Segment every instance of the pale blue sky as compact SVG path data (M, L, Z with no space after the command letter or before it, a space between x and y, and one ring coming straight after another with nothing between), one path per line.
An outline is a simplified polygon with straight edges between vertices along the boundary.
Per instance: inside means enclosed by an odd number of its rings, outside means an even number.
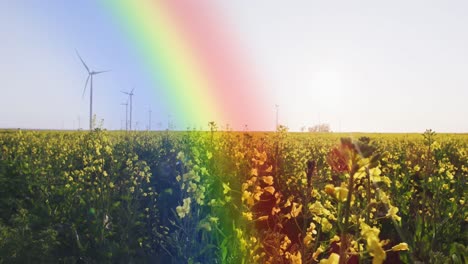
M271 91L270 97L280 106L280 122L295 130L319 122L329 122L335 131L422 132L428 127L440 132L468 132L468 3L463 1L270 1L269 0L212 1L239 41L257 73ZM155 89L148 88L150 74L138 57L135 47L104 9L92 1L47 1L12 1L0 0L0 30L3 40L0 47L1 96L0 109L0 127L45 128L76 128L81 116L81 126L86 128L88 112L88 97L80 98L86 75L73 50L78 48L87 63L98 70L113 69L111 73L95 77L95 112L107 128L120 129L124 116L124 107L118 105L126 99L118 90L135 88L135 119L142 130L147 124L147 110L150 104L153 110L153 128L166 127L168 115L173 111ZM272 104L271 116L273 128L275 117L275 108ZM185 124L178 124L178 128L185 129Z

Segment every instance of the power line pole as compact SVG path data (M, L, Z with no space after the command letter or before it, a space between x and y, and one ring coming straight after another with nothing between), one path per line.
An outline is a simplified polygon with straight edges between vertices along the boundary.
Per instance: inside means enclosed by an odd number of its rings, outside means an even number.
M172 115L168 114L168 120L167 129L170 130L171 128L171 116Z
M277 104L275 105L276 109L276 129L274 130L277 130L279 125L279 105Z
M152 111L150 106L149 111L149 119L148 130L151 131L151 115Z

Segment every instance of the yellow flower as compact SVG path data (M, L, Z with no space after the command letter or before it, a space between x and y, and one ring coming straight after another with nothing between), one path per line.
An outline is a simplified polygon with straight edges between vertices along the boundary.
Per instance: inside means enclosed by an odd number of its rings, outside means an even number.
M184 160L185 157L183 152L179 152L176 157L176 158L180 160Z
M253 216L252 212L244 212L242 213L243 217L244 217L248 220L252 220Z
M251 176L258 176L258 170L256 168L252 168L251 171Z
M317 234L317 231L315 230L316 228L316 226L314 222L311 222L308 228L307 229L307 233L315 235Z
M388 197L385 192L384 192L381 190L379 190L379 193L381 201L386 204L390 204L390 201Z
M373 256L373 260L372 263L375 264L382 264L386 257L386 254L382 247L382 246L379 242L378 238L372 238L369 240L368 238L367 244L368 242L367 248L370 253L371 256Z
M373 255L373 264L382 264L386 257L386 254L382 247L382 245L379 239L379 235L380 231L378 228L369 226L363 222L361 224L361 235L366 239L367 243L367 249L369 252L372 257Z
M301 212L302 210L302 203L300 206L299 204L294 202L291 208L291 213L290 213L293 218L297 217Z
M185 198L183 201L183 206L178 206L176 207L176 211L178 215L181 219L185 217L185 216L189 214L190 210L191 198Z
M381 175L381 170L377 167L378 168L373 168L369 170L370 175L370 179L371 178L373 182L380 182L381 180L380 173Z
M291 241L287 235L285 235L285 238L284 236L283 241L281 245L280 244L280 249L284 251L291 245Z
M401 217L398 216L397 213L399 210L397 207L390 205L389 204L389 209L387 214L386 217L389 217L399 222L400 220L401 222Z
M263 189L273 195L275 191L275 188L271 186L268 186Z
M288 252L286 254L286 258L289 259L291 264L302 264L302 256L300 252L301 251L297 251L296 254L292 254Z
M327 233L331 230L333 226L332 225L328 220L327 218L323 218L321 223L322 227L322 231L325 233Z
M256 219L258 221L263 221L268 220L269 216L267 215L263 216L262 216Z
M311 213L315 215L320 215L318 216L325 214L323 213L327 213L328 210L324 208L322 204L318 201L317 201L310 205L309 204L309 209Z
M254 204L254 200L252 196L252 193L246 190L245 192L244 190L242 197L242 201L246 201L247 205L249 206L253 206Z
M273 180L274 180L273 176L263 176L262 179L265 183L269 185L273 185Z
M391 182L390 178L386 177L387 176L382 176L381 179L384 184L388 187L390 187L392 182Z
M262 189L258 186L257 186L255 191L254 192L253 198L258 201L260 201L260 198L263 193Z
M342 186L340 187L335 187L335 193L336 197L339 201L344 202L347 200L348 192L349 192L347 188L342 184Z
M282 210L278 207L273 207L271 213L273 215L274 215L280 212Z
M321 246L319 247L318 247L316 251L312 254L314 255L312 256L315 261L318 262L318 257L322 252L323 254L324 250L322 246Z
M328 259L322 259L320 262L320 264L338 264L339 262L340 256L338 254L334 253L332 253L329 257Z
M330 195L334 195L335 191L335 188L333 184L327 184L325 187L325 192Z
M408 245L407 243L401 243L397 245L396 245L391 248L391 251L398 251L409 250Z
M313 238L311 234L307 233L304 238L303 241L304 245L308 246L313 240Z
M226 194L231 191L231 189L229 185L224 183L222 183L223 189L223 194Z
M261 154L257 149L254 149L255 153L255 154L257 158L256 162L260 165L262 165L266 162L267 158L267 155L265 151L264 150Z

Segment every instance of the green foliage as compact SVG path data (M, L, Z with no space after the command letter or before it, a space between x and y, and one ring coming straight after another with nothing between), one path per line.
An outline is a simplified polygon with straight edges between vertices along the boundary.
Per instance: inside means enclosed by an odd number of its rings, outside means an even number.
M302 263L316 263L318 259L328 258L336 245L336 236L350 246L367 248L367 242L390 240L392 244L383 246L388 252L396 243L407 242L411 251L397 254L395 258L406 262L427 261L434 263L465 263L467 258L467 201L468 145L467 136L443 135L428 131L422 135L355 135L353 139L342 139L334 134L289 134L286 127L279 127L276 133L252 133L218 132L215 122L210 122L210 131L114 133L97 129L92 132L0 132L0 263L159 263ZM358 254L361 261L369 260L371 251L363 251ZM379 237L359 234L364 229L377 233Z
M43 263L58 262L113 262L117 260L127 262L149 259L156 245L158 233L154 226L158 226L159 214L155 205L156 193L151 191L149 167L134 154L119 150L118 145L111 141L108 134L102 131L97 131L90 133L42 133L20 132L0 138L2 148L1 157L0 181L2 185L0 200L1 260L10 263L38 262Z

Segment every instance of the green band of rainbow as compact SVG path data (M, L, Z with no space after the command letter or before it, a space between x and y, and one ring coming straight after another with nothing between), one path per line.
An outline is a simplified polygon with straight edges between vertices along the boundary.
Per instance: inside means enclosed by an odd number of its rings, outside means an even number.
M170 1L107 1L105 6L111 9L140 50L142 55L154 78L155 89L162 89L165 97L180 121L187 124L200 124L205 125L209 121L230 125L233 129L242 129L246 124L252 129L272 127L267 120L265 113L267 102L266 98L261 96L259 82L254 78L249 69L249 64L241 60L240 52L233 39L228 37L226 28L216 16L215 10L203 1L186 1L182 0Z

